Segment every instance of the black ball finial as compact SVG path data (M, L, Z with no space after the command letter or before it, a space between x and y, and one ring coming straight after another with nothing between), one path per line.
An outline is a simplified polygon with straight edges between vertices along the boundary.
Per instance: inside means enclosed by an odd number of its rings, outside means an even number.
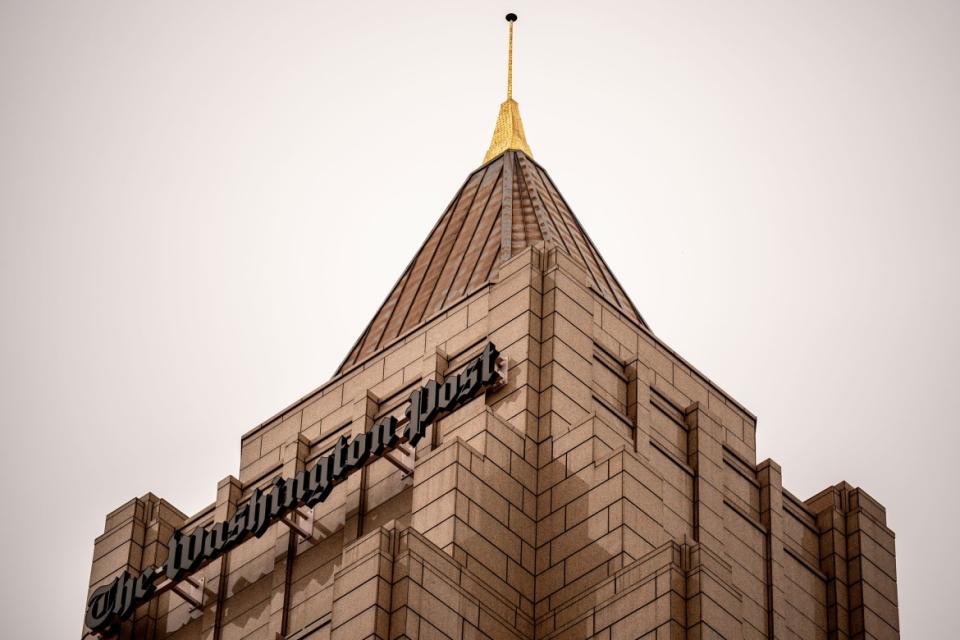
M506 21L510 22L514 22L518 19L516 14L512 13L508 13L505 17Z

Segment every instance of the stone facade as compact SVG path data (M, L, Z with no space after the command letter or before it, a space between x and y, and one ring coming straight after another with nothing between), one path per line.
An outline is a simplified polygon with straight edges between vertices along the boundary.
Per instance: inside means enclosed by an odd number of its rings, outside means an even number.
M311 539L280 523L197 572L204 593L199 608L171 590L140 607L119 637L164 640L391 639L489 638L496 639L899 638L894 535L885 525L885 509L861 489L840 482L804 502L783 488L777 462L756 460L754 416L655 337L630 306L605 294L589 264L547 234L498 256L493 275L376 347L354 349L351 360L324 386L242 437L240 473L219 482L214 503L191 517L151 494L131 501L107 516L103 535L95 542L90 591L127 569L134 573L162 562L170 534L227 519L253 492L279 475L289 478L329 450L340 435L360 433L385 414L401 415L407 395L419 384L459 370L491 340L509 360L508 384L472 401L436 423L407 461L415 470L409 476L385 459L376 459L342 483L314 511ZM530 216L543 227L546 214L533 204Z

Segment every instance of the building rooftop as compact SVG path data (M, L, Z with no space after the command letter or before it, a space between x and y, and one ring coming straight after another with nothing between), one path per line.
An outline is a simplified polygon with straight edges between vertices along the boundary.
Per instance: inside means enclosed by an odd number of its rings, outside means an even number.
M523 151L505 150L469 175L338 370L343 371L478 288L496 280L501 264L527 247L539 244L565 252L586 268L592 285L603 298L641 325L647 326L641 315L608 267L546 171Z

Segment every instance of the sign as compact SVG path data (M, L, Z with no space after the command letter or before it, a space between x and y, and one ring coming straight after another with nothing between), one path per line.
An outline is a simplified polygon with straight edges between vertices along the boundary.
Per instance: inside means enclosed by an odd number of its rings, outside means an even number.
M277 477L266 491L256 489L248 502L239 507L231 519L195 529L192 533L175 532L168 543L168 556L163 566L146 568L136 577L126 571L110 583L95 590L88 603L84 624L94 632L109 633L117 624L130 617L135 609L158 592L158 580L165 578L164 586L174 584L252 537L261 537L270 526L301 505L312 508L326 499L334 487L372 459L385 454L403 442L415 447L435 420L478 396L480 392L506 376L497 370L499 351L489 342L480 356L468 364L461 373L449 376L440 384L432 380L411 393L405 412L407 420L401 434L397 434L398 420L392 416L381 418L371 429L348 440L342 435L331 452L292 478Z

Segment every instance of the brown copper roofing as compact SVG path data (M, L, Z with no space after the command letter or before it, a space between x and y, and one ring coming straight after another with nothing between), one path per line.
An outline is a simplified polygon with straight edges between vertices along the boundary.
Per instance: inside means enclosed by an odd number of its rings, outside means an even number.
M521 151L509 150L473 172L462 186L339 369L343 371L376 351L407 331L497 276L499 265L526 247L540 242L564 251L586 267L596 290L603 298L640 324L646 324L601 257L545 170Z

